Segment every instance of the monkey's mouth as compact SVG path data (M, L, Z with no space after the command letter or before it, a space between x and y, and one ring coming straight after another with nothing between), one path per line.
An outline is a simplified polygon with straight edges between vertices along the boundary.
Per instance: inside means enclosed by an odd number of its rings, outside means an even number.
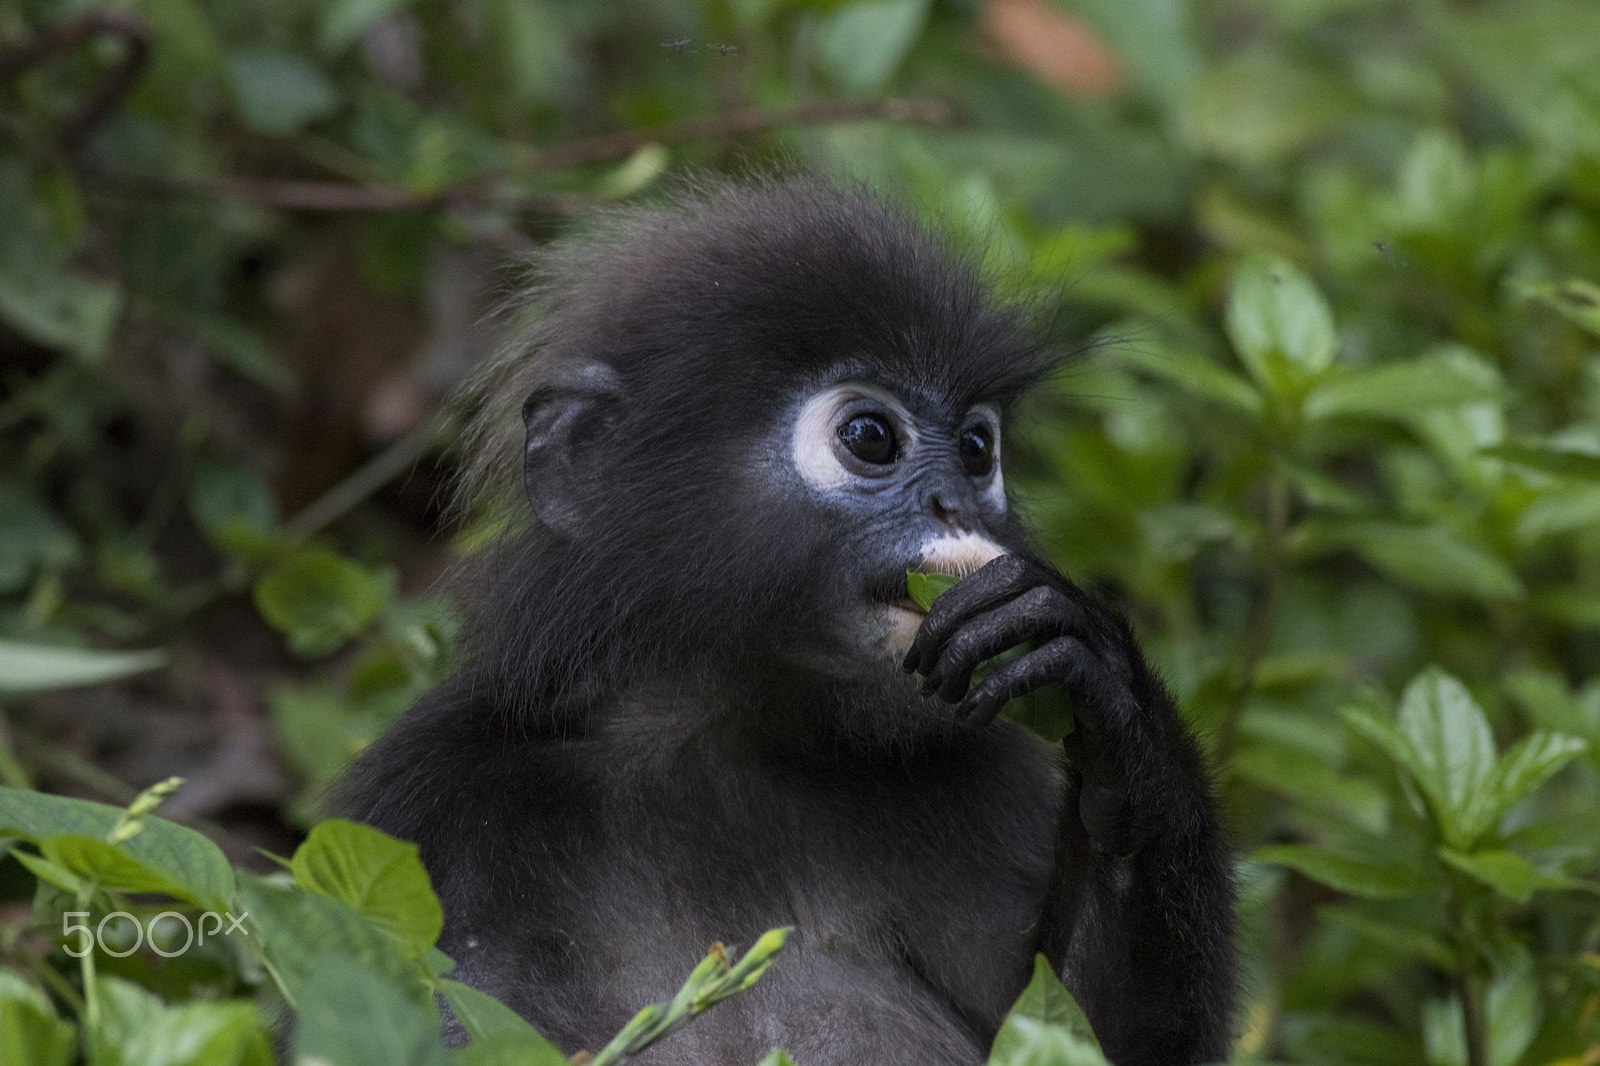
M870 600L883 606L913 615L918 623L928 613L910 597L904 570L892 577L881 580L868 592Z

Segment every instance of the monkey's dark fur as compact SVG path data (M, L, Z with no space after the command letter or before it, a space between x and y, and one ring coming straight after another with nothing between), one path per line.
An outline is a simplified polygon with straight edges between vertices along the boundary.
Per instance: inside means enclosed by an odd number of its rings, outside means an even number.
M1054 962L1117 1064L1219 1061L1229 1048L1234 976L1229 866L1198 754L1122 617L1036 558L999 490L984 497L953 459L962 420L1009 408L1048 368L1009 309L991 300L976 270L875 196L792 176L689 186L662 209L622 213L543 260L531 327L479 387L473 485L486 492L520 472L539 520L503 550L474 623L471 661L370 748L342 783L343 810L418 845L447 914L441 948L459 962L456 976L503 999L569 1052L600 1047L641 1005L669 997L713 940L744 946L770 926L795 925L790 947L762 981L645 1056L648 1062L752 1063L776 1044L803 1065L978 1063L1041 950ZM904 471L821 493L797 472L790 434L802 400L842 381L893 395L909 411ZM936 691L926 696L871 639L866 619L891 616L920 543L942 530L973 534L1008 551L936 602L906 660ZM1063 749L993 716L1006 697L1049 681L1065 684L1076 705L1079 728ZM1030 638L1037 649L966 694L974 664Z

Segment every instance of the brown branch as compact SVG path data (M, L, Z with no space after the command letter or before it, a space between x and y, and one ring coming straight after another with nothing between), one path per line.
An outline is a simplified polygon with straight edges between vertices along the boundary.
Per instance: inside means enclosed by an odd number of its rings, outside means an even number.
M111 11L101 11L84 15L61 24L26 44L0 51L0 81L16 76L51 57L98 36L116 37L124 43L124 52L117 65L104 76L76 113L63 127L57 139L62 150L70 153L76 150L93 130L121 103L141 74L149 58L151 33L143 21L129 14Z
M281 181L235 177L196 179L95 170L84 176L119 190L142 195L181 195L242 201L264 207L321 212L362 212L424 209L487 198L484 191L493 181L509 176L558 170L629 154L649 144L670 144L737 137L789 126L836 124L870 119L938 124L951 122L953 110L941 101L886 99L873 101L820 103L779 110L745 109L577 140L536 150L520 165L487 172L432 192L421 193L398 186L309 181ZM517 201L523 205L562 202L540 197Z

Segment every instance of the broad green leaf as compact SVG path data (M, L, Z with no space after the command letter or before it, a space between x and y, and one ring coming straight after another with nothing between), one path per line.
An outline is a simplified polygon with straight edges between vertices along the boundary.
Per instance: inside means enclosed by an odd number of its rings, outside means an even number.
M1348 546L1375 566L1424 590L1495 600L1518 599L1526 593L1522 582L1507 565L1486 551L1456 539L1449 529L1439 525L1415 526L1383 521L1351 521L1328 524L1321 532L1330 541Z
M907 571L907 582L909 594L913 601L925 611L930 610L934 600L955 585L960 579L954 575L916 571Z
M1503 443L1483 449L1481 454L1531 468L1553 476L1586 481L1600 481L1600 456L1592 453L1534 443Z
M1322 758L1310 752L1290 749L1276 744L1256 742L1242 747L1233 758L1233 773L1259 788L1287 796L1316 809L1334 811L1370 832L1383 833L1389 826L1389 803L1383 789L1373 781L1340 774Z
M1572 760L1588 750L1588 743L1581 738L1538 730L1519 740L1498 762L1491 788L1491 802L1498 816L1503 814L1550 778Z
M1137 83L1173 110L1186 101L1200 73L1200 57L1193 25L1191 6L1180 0L1069 0L1066 6L1078 13L1102 38L1121 62L1129 67Z
M1322 922L1351 929L1388 949L1417 956L1448 972L1457 965L1456 956L1439 938L1422 929L1374 920L1358 914L1348 908L1328 906L1318 909L1317 916Z
M317 33L318 48L326 56L337 56L352 44L377 21L406 6L409 0L325 0L315 8L318 22Z
M1500 398L1504 390L1499 377L1478 360L1457 358L1453 353L1442 353L1354 372L1320 382L1307 396L1303 409L1308 418L1318 419L1353 415L1403 420L1422 408L1457 405Z
M1396 725L1416 756L1410 765L1419 788L1428 799L1448 844L1466 851L1497 821L1498 813L1493 797L1496 772L1496 759L1492 733L1483 713L1462 683L1437 668L1428 668L1409 683L1401 701Z
M1469 855L1441 846L1437 852L1444 862L1492 888L1504 896L1518 903L1526 903L1538 887L1541 878L1538 871L1528 860L1517 854L1503 850L1481 850Z
M185 888L181 897L220 912L225 909L234 892L234 872L221 850L201 833L160 818L148 817L141 831L116 847L156 875ZM36 844L65 833L104 841L123 815L122 809L77 799L0 787L0 834L20 837ZM71 845L68 854L91 862L98 855Z
M1248 857L1254 862L1290 867L1309 878L1352 896L1371 899L1398 899L1424 894L1437 887L1423 872L1401 863L1383 862L1343 855L1325 848L1308 845L1273 845L1258 849Z
M22 591L33 578L36 570L42 568L53 569L68 566L83 554L81 546L72 530L32 492L21 486L0 481L0 594Z
M38 843L41 853L49 861L81 878L94 878L99 887L112 891L139 893L158 893L189 901L202 908L212 906L216 899L130 855L125 849L101 839L75 834L60 834L42 839Z
M1234 273L1226 309L1226 328L1235 350L1257 383L1268 392L1281 395L1293 390L1297 379L1319 376L1332 362L1337 344L1330 310L1312 281L1287 261L1273 256L1247 259Z
M190 480L188 502L191 515L200 529L212 543L232 553L254 558L259 556L261 548L272 543L271 535L279 520L276 503L270 489L259 475L244 465L203 458L196 465Z
M385 584L376 576L348 558L319 548L298 553L281 569L257 581L254 591L256 605L266 620L288 636L291 648L301 655L315 656L329 653L360 632L381 614L385 600Z
M415 845L396 840L371 827L335 818L315 825L292 857L291 868L299 885L341 900L360 911L397 938L408 955L419 956L435 943L443 927L443 914Z
M500 1032L476 1041L452 1053L451 1060L453 1066L571 1066L566 1056L535 1034L534 1038L516 1032Z
M297 53L271 48L254 48L237 51L228 60L228 77L237 112L244 124L262 133L284 135L296 132L308 124L329 117L339 107L339 95L335 86L315 64Z
M232 319L220 314L192 307L167 309L166 313L175 323L205 345L214 360L243 377L280 393L289 393L294 380L289 370L260 334Z
M1031 1017L1017 1016L1008 1018L1001 1029L1008 1037L1002 1046L997 1036L996 1048L986 1061L986 1066L1111 1066L1096 1044L1083 1038L1064 1026L1047 1023Z
M1098 1051L1100 1045L1084 1012L1064 986L1045 956L1036 955L1033 973L1027 985L1008 1013L992 1045L990 1061L1029 1061L1018 1057L1025 1054L1029 1033L1028 1029L1012 1024L1018 1020L1026 1020L1064 1029L1073 1037Z
M0 1066L66 1066L73 1061L77 1041L74 1026L57 1016L48 998L14 969L0 969Z
M301 1063L327 1063L339 1066L448 1066L449 1060L440 1035L438 1016L431 1000L419 1000L382 973L364 967L353 958L329 951L315 960L309 985L297 1012L294 1040L294 1061Z
M1194 395L1215 402L1251 417L1258 417L1263 413L1264 405L1261 395L1249 382L1228 369L1218 366L1201 356L1174 346L1151 347L1129 344L1117 348L1117 354L1122 362Z
M238 871L240 901L249 918L252 931L287 989L293 1006L298 1010L313 991L318 965L327 954L339 954L387 978L423 1003L431 998L426 977L416 961L407 957L395 937L344 901L242 870Z
M37 343L71 353L84 362L99 362L105 355L122 308L122 292L115 286L76 272L66 272L41 263L26 271L0 270L0 319Z
M921 33L928 14L930 0L868 0L843 7L823 23L818 42L822 64L829 74L848 94L865 94L880 90L890 80Z
M107 652L4 641L0 641L0 694L32 692L100 684L162 667L167 661L163 651Z
M131 982L112 977L100 977L98 988L102 1014L101 1026L90 1034L91 1060L97 1066L272 1066L270 1042L252 1001L207 1002L198 1000L168 1008L158 997Z
M1230 54L1207 65L1194 92L1188 99L1188 126L1193 137L1206 152L1251 167L1278 162L1323 133L1347 122L1360 105L1347 83L1303 63L1291 62L1287 49L1262 48Z
M438 990L445 999L451 1011L474 1043L485 1040L513 1041L527 1054L529 1066L542 1066L547 1062L552 1066L564 1066L567 1058L531 1025L513 1010L487 994L465 984L442 978L438 983Z

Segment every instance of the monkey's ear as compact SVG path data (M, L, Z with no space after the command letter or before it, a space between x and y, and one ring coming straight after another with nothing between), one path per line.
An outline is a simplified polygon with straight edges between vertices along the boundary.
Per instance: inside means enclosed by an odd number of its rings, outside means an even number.
M622 394L619 378L611 368L598 364L590 364L565 370L539 386L524 403L523 416L527 432L523 480L528 498L541 522L558 534L570 537L580 532L586 519L602 457L589 446L615 423Z

